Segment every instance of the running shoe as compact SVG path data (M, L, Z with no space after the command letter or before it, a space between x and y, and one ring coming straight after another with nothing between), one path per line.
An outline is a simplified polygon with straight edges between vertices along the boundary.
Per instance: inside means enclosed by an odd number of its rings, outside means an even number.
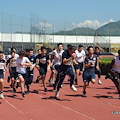
M82 96L84 97L88 97L86 95L86 91L83 91L83 95Z
M22 92L22 96L25 97L25 92Z
M14 87L13 89L13 93L16 93L16 89Z
M0 95L0 99L3 99L4 97L3 92L1 92Z
M98 81L99 86L100 85L102 85L102 83L100 79Z
M73 84L70 88L74 91L77 91L77 89Z
M48 91L46 87L44 90L46 93Z
M56 91L55 96L57 99L59 96L59 91Z

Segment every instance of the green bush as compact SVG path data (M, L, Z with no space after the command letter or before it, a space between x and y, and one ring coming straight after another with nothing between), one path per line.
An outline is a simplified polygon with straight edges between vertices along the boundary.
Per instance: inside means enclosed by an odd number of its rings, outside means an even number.
M99 65L101 70L101 74L104 75L106 75L108 73L109 69L109 68L111 61L101 61Z

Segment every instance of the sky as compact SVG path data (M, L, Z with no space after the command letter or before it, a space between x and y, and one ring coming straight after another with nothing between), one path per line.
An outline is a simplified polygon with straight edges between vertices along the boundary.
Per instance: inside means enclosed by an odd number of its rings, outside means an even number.
M76 27L89 27L97 29L99 27L110 22L117 22L119 19L120 21L120 0L0 0L0 13L8 14L16 16L30 17L31 15L37 18L38 16L41 20L39 23L42 27L44 22L43 23L44 19L46 23L46 27L52 29L53 25L54 25L57 30L57 28L58 27L60 29L63 29L59 27L62 26L62 28L64 23L67 25L66 29L70 29Z

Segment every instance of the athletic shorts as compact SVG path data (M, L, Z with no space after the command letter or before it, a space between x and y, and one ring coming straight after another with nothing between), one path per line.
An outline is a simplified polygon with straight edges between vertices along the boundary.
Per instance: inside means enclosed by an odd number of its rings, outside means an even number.
M11 78L12 78L16 79L17 77L16 67L11 67L10 79Z
M4 79L4 73L0 73L0 79Z
M40 67L39 71L40 75L46 75L47 71L47 68L45 67Z
M26 78L26 73L24 74L17 72L17 77L22 76L25 80Z
M82 78L83 76L83 82L85 83L91 81L92 79L96 79L95 76L95 72L93 71L86 71L86 69L83 73Z
M75 72L78 68L80 71L83 71L83 63L78 63L78 65L74 65Z

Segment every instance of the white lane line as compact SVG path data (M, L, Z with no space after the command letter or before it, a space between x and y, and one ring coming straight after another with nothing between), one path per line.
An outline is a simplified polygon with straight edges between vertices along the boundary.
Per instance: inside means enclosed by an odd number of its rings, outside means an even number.
M13 105L5 99L4 100L5 102L18 111L19 113L24 114L24 113Z
M74 112L87 118L93 120L97 120L93 118L79 112L70 108L60 104L56 102L49 99L46 100L50 100L49 101L56 104L64 108ZM36 94L34 95L41 97L39 98L43 98L43 96Z

